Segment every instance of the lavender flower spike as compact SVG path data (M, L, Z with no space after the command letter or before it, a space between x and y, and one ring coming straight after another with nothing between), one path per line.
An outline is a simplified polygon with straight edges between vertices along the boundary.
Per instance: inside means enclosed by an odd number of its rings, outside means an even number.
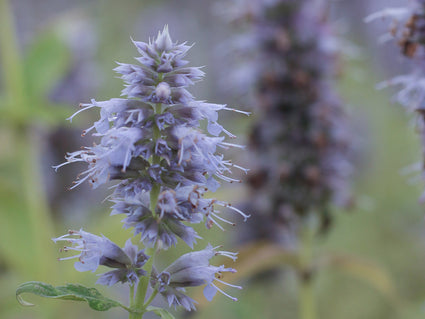
M93 99L89 103L80 105L81 109L68 119L71 120L82 112L99 110L99 119L83 131L83 136L90 133L98 140L95 144L67 154L67 162L54 167L57 169L70 163L80 162L88 166L76 177L74 188L87 181L94 188L114 181L113 193L107 197L113 203L111 215L122 214L124 228L131 228L133 232L148 249L150 258L128 240L124 248L119 247L104 236L100 237L83 231L74 231L53 240L70 242L63 250L77 250L77 255L60 259L78 258L74 268L80 271L94 271L101 265L114 269L101 275L97 283L110 286L118 282L130 283L131 307L130 318L141 318L145 312L150 311L147 306L159 293L165 298L170 306L181 306L188 310L195 309L195 301L183 293L186 287L206 285L204 295L210 301L218 291L230 298L236 300L218 287L217 283L240 289L241 287L229 284L221 280L221 273L236 271L232 268L210 265L209 260L217 254L236 260L236 254L219 250L209 245L203 250L184 254L160 273L155 270L154 251L165 250L174 245L181 239L192 248L200 237L190 224L205 223L206 228L217 227L224 230L224 224L234 224L222 216L221 209L229 209L246 221L249 216L229 203L207 196L207 191L217 191L222 181L232 183L241 181L230 176L233 168L245 172L249 170L228 161L220 151L232 148L244 148L225 139L236 137L219 123L219 110L250 114L229 108L224 105L195 100L188 88L204 76L204 72L198 67L190 67L184 58L191 46L172 41L167 26L148 42L133 41L139 53L135 64L119 63L115 70L126 84L120 97L101 102Z
M113 285L119 281L124 283L128 281L132 283L137 282L140 276L146 275L146 273L142 268L149 257L144 254L143 250L138 251L137 246L132 244L130 239L128 239L123 250L114 243L104 236L100 237L84 231L74 231L70 230L68 234L52 239L55 243L59 241L66 241L72 245L66 246L61 250L66 252L70 250L80 252L77 255L58 259L63 260L78 258L74 265L77 271L94 271L101 265L118 269L102 274L97 283L108 285Z
M156 245L164 250L176 243L179 237L192 248L199 235L186 223L198 223L205 219L206 228L210 228L214 225L223 229L219 222L232 223L221 217L217 207L226 207L246 219L247 215L225 202L202 198L207 190L215 191L220 185L220 181L241 182L229 176L232 168L247 170L224 159L223 155L217 153L219 149L242 146L226 142L224 136L235 137L218 123L218 110L241 112L222 105L196 101L187 88L203 78L204 72L198 67L187 67L187 62L184 58L191 46L173 42L168 32L168 26L148 43L133 41L140 55L136 59L140 64L131 64L119 63L115 71L120 74L126 85L121 94L127 98L112 99L108 101L92 101L88 104L82 104L83 110L100 108L100 119L84 131L100 138L100 143L68 154L66 163L57 166L56 168L71 162L85 162L89 166L77 178L74 188L87 180L94 188L112 180L120 181L110 199L114 204L112 214L124 214L124 228L134 228L134 235L141 234L141 242L150 247ZM201 121L206 121L208 133L201 132ZM153 201L157 204L152 206L152 193L159 197Z
M204 290L204 294L207 300L211 301L217 291L237 302L237 298L231 296L226 293L215 285L214 280L225 285L239 289L242 289L242 287L229 284L216 277L218 274L220 278L221 273L226 272L234 273L236 270L232 268L226 268L223 266L213 266L209 264L209 260L214 256L221 255L228 257L235 260L237 254L223 251L218 251L209 244L204 250L188 253L182 256L175 261L162 272L158 274L154 272L151 278L151 285L157 289L163 297L167 299L169 306L176 306L181 305L189 311L196 308L194 306L194 301L183 293L185 287L189 287L200 286L206 284Z

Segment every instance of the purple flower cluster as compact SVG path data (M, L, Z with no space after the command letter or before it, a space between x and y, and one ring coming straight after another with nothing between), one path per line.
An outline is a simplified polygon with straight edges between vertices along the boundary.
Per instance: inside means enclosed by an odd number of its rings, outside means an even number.
M194 229L186 224L198 223L204 220L208 229L214 224L221 228L220 222L230 223L221 216L217 207L227 207L247 219L247 215L225 202L203 196L208 190L215 191L220 185L220 181L240 182L228 176L233 168L244 169L225 159L218 151L239 145L226 142L222 133L230 137L235 137L218 123L218 111L223 110L240 112L222 105L196 101L187 88L203 78L204 73L197 67L187 67L188 62L184 59L191 46L172 42L167 27L148 43L133 41L140 55L136 59L140 64L120 64L115 70L126 83L121 95L127 98L116 98L106 101L94 101L81 105L82 109L74 114L70 119L84 110L99 108L101 118L84 131L84 135L90 132L100 139L99 143L67 155L67 162L56 167L75 162L85 162L88 168L78 175L74 188L87 180L94 188L110 181L118 181L110 198L114 204L112 214L124 214L124 227L133 228L135 236L139 234L145 246L166 249L176 244L179 237L191 247L199 237ZM207 260L214 255L212 247L193 254L210 256L202 262L183 256L174 263L188 263L185 276L199 277L196 283L176 282L178 270L169 269L159 275L162 279L169 275L168 284L161 283L160 291L172 305L182 305L188 310L193 309L193 303L181 293L181 287L205 284L211 285L216 273L232 270L227 268L210 266ZM73 249L81 251L76 269L93 270L99 265L111 266L104 263L104 259L119 260L107 257L109 247L118 253L118 247L108 240L80 231L81 239L71 239L68 234L55 240L67 240L76 245ZM138 269L141 261L137 259L133 247L129 241L123 251L129 261L113 273L106 273L99 279L100 283L110 285L118 281L135 282L137 277L145 274ZM201 121L206 121L208 133L201 132ZM132 270L131 274L124 273L122 269ZM194 263L193 273L188 259Z
M379 19L391 19L393 23L388 33L382 38L385 40L391 40L397 44L400 48L401 53L411 64L411 70L408 74L397 76L380 84L378 87L382 88L390 86L395 86L400 88L394 98L410 112L416 112L419 116L418 126L422 140L423 148L425 149L425 0L414 0L407 3L405 7L395 8L388 8L370 15L364 21L369 22ZM421 198L425 200L425 192Z
M329 206L335 203L343 206L350 205L351 199L348 183L352 170L352 166L348 158L349 145L346 118L341 102L331 84L336 73L336 63L338 43L332 34L326 19L326 5L324 1L288 0L260 0L256 1L238 0L232 10L227 10L230 20L244 31L233 41L236 52L240 54L241 67L232 80L236 83L244 83L246 89L254 92L257 117L250 134L250 148L255 155L248 181L252 193L249 206L272 219L273 230L265 229L262 235L268 237L284 233L288 234L295 230L299 220L313 212L319 216L324 230L330 223Z

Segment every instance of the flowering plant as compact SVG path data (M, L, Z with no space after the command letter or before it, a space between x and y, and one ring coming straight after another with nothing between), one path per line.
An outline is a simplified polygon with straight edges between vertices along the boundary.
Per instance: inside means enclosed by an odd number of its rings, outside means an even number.
M315 251L315 234L324 234L331 228L335 204L348 209L353 203L350 188L350 180L353 170L350 154L352 146L347 114L334 85L341 48L329 20L329 3L321 0L234 0L230 6L226 5L223 11L231 22L241 30L227 47L232 47L239 73L233 72L232 83L241 84L238 88L246 98L248 90L256 107L255 118L249 134L250 164L251 170L247 179L249 194L245 204L247 212L252 211L254 221L246 225L246 231L239 233L246 246L245 251L257 249L256 241L264 242L263 250L274 251L273 259L279 260L276 255L282 256L277 266L290 266L296 271L298 278L299 317L305 319L315 318L314 282L318 272L316 265L321 257ZM260 273L270 270L265 267L258 266L256 271Z
M328 17L328 4L322 0L304 1L283 0L261 1L234 0L232 6L225 6L228 18L242 30L232 42L238 72L233 72L232 82L237 84L244 83L243 88L254 93L252 98L256 116L249 134L250 164L251 169L247 181L250 192L248 208L259 212L252 218L261 219L260 226L247 232L282 243L288 247L296 246L297 234L305 221L313 216L319 221L321 232L329 231L332 220L332 206L349 207L352 203L350 180L353 170L350 155L352 147L347 113L334 85L341 48ZM245 98L248 92L242 91ZM248 227L257 224L249 223Z
M411 69L409 73L397 76L378 85L378 88L383 88L393 86L400 88L395 96L395 100L405 107L407 111L417 113L419 117L417 124L422 139L423 149L425 149L425 67L424 61L425 51L425 0L415 0L407 3L404 7L394 8L387 8L368 16L365 21L370 22L380 18L387 19L392 19L393 23L389 32L381 38L385 41L393 40L400 48L400 52L403 57L407 59L410 64ZM420 200L425 201L425 191ZM417 170L424 167L423 164L418 166Z
M127 98L116 98L106 101L93 100L73 115L70 119L81 112L93 108L100 108L100 119L84 131L83 135L93 131L93 136L101 139L99 143L68 154L67 161L55 168L74 162L87 163L87 169L80 173L73 188L86 181L95 188L110 181L118 181L109 199L113 202L112 214L124 214L124 227L133 229L134 235L138 235L145 248L141 249L128 238L123 249L104 236L97 236L81 229L53 239L57 242L69 243L61 250L78 252L73 256L61 258L61 260L76 258L75 267L78 271L96 271L99 266L105 266L111 269L99 277L97 283L110 286L119 282L128 284L130 288L130 307L126 306L100 295L97 290L77 285L68 285L56 288L40 282L30 282L19 287L17 293L20 301L25 304L19 294L29 292L48 297L81 300L86 300L94 310L104 310L119 306L129 311L131 318L141 318L145 312L153 311L163 317L171 316L166 310L151 306L151 302L159 294L165 298L169 306L182 306L187 310L195 309L195 301L185 294L185 287L206 285L204 294L209 301L218 291L236 301L215 284L220 283L237 288L241 287L228 284L217 277L226 272L236 272L231 268L210 265L209 261L213 256L222 255L235 260L237 254L218 250L209 245L203 250L184 254L161 272L157 271L153 261L157 250L165 250L176 244L179 238L192 248L199 236L189 224L204 222L208 229L214 225L223 228L220 222L232 223L221 216L217 207L227 207L247 219L247 215L227 202L203 197L208 190L215 191L220 185L219 181L239 182L228 176L232 168L245 169L225 159L216 150L242 146L226 142L221 133L235 137L218 123L218 110L241 112L222 105L196 101L186 88L203 78L204 72L198 67L187 67L188 62L184 58L191 47L184 43L180 44L172 42L167 26L149 43L133 41L140 55L137 65L120 63L115 70L127 84L121 93ZM200 124L204 119L207 123L208 134L200 130Z

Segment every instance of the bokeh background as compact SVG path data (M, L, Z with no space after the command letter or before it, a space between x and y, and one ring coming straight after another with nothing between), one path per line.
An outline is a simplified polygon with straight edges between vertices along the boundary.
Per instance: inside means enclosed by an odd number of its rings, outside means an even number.
M172 39L196 44L188 56L193 66L205 65L206 79L191 90L197 98L240 107L241 97L236 99L226 87L229 64L226 48L235 31L217 15L216 1L182 0L65 1L61 0L0 0L0 289L0 318L126 318L127 314L119 309L100 314L89 309L86 304L48 300L33 296L24 296L38 305L31 308L20 307L15 298L16 287L23 282L32 280L45 281L57 285L72 282L93 286L97 278L92 273L76 273L71 262L58 262L59 251L50 238L81 227L93 233L102 233L123 246L130 232L121 228L120 216L109 217L109 204L102 201L108 193L107 188L91 190L85 185L71 191L67 190L80 167L65 167L56 174L51 166L61 163L66 152L91 143L90 137L81 138L81 133L96 117L96 112L87 112L70 123L65 119L77 110L78 104L92 99L105 100L121 95L122 83L113 72L115 61L130 62L136 53L130 39L146 41L168 23ZM319 272L314 286L319 318L386 318L425 318L425 252L424 209L418 199L423 189L420 173L410 168L421 159L420 142L415 132L415 119L391 102L391 91L376 91L376 83L403 72L405 66L396 49L389 45L379 44L379 37L387 29L387 23L363 24L364 17L385 7L403 5L404 1L373 0L341 1L330 2L331 17L336 29L347 45L337 86L344 100L354 131L352 138L355 146L355 172L352 185L357 204L348 212L337 212L332 230L325 236L315 238L315 255L332 256ZM245 288L236 294L240 301L236 303L219 294L212 303L206 303L201 291L195 291L193 297L200 301L199 312L189 314L177 311L176 316L198 318L297 318L297 287L295 274L288 265L274 265L279 271L261 275L261 261L254 271L241 271L235 280ZM205 239L197 248L203 248L206 241L219 244L226 240L226 249L245 251L234 235L243 228L239 226L223 233L216 229L206 232L200 224L197 229ZM235 202L243 202L246 195L243 185L235 187L223 187L216 196ZM243 141L251 119L221 119ZM126 302L127 292L124 286L111 289L96 287L106 295ZM254 249L249 252L261 260L262 253ZM171 256L162 256L164 265ZM178 252L170 250L171 255L177 256ZM230 154L234 157L248 155Z

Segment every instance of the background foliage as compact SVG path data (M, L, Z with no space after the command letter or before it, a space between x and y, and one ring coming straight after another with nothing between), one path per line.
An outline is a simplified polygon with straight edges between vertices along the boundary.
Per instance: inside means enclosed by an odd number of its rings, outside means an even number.
M32 280L47 281L55 285L77 282L93 286L96 278L90 274L75 272L71 263L58 263L56 248L50 238L82 226L92 233L102 233L120 244L124 243L128 232L120 227L120 216L109 217L108 203L98 204L104 197L105 190L88 191L84 187L71 191L66 190L75 175L73 168L65 168L57 175L50 167L61 162L65 152L87 143L89 138L81 141L80 133L91 119L81 118L72 127L64 119L73 113L80 102L86 102L93 97L103 100L118 96L122 85L112 72L115 60L129 62L135 53L129 38L144 40L168 23L173 38L197 43L191 54L192 65L206 65L207 79L198 85L195 95L200 98L231 104L231 98L221 90L221 80L226 74L222 47L231 32L212 12L212 2L191 0L173 1L74 1L26 0L14 1L0 0L0 75L0 303L0 318L70 318L87 315L87 305L28 297L37 307L22 308L15 299L15 289L22 282ZM405 167L420 160L419 142L414 129L414 120L408 119L402 109L389 103L391 92L377 92L374 87L377 82L398 73L396 60L388 47L377 48L377 35L381 31L363 25L362 17L386 5L388 1L351 1L346 0L332 7L335 20L347 27L346 37L357 45L360 55L355 61L344 64L339 88L346 101L357 132L353 139L359 152L354 185L358 205L349 213L338 213L331 234L316 239L315 253L324 256L317 265L320 270L315 286L320 318L421 318L425 311L425 246L423 207L417 202L424 185L408 181L418 180L416 172L407 176L401 173ZM200 311L192 315L196 318L297 318L296 286L294 272L288 267L273 275L254 275L263 267L275 267L286 258L268 256L282 256L272 247L240 247L241 254L239 272L236 278L244 287L236 304L219 295L211 303L205 303L199 292ZM242 187L221 190L221 197L243 201L244 191ZM123 310L115 309L105 313L90 312L90 318L114 318L127 316ZM125 301L127 292L123 290L105 291L104 287L95 287L106 295ZM234 133L242 137L248 124L231 121ZM232 249L238 244L234 238L228 238L226 249ZM201 234L214 244L214 233ZM270 263L260 262L253 268L254 260L278 260Z

